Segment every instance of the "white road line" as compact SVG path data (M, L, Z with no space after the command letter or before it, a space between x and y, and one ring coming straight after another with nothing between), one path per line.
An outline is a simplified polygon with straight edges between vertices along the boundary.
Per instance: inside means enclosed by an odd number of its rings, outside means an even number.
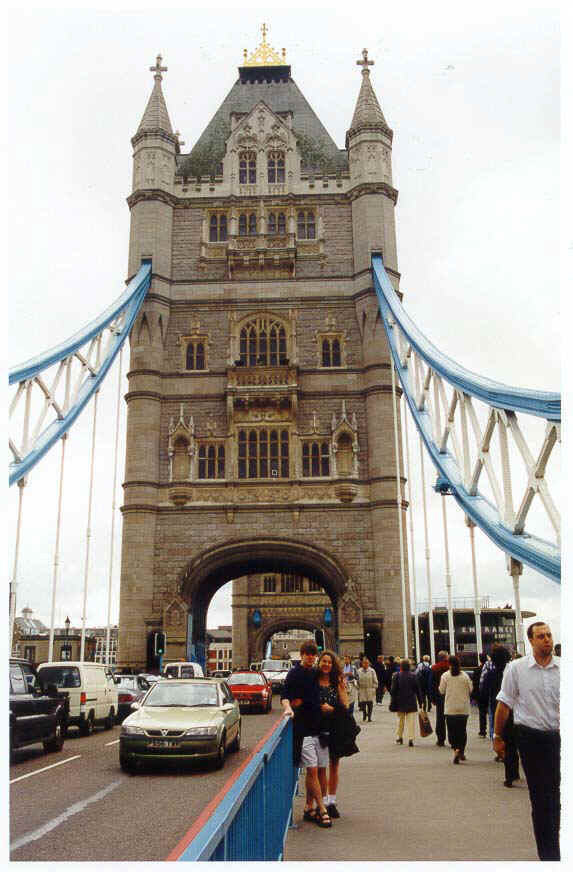
M11 784L36 775L56 767L72 761L81 757L81 755L76 755L66 759L34 771L28 773L13 779L9 783Z
M32 841L39 839L74 815L82 811L90 804L98 801L103 798L120 784L125 783L122 778L110 784L93 795L72 805L61 814L36 830L29 832L13 842L10 846L10 851L13 852Z
M118 744L120 740L118 739L105 743L106 748L108 746L109 746Z

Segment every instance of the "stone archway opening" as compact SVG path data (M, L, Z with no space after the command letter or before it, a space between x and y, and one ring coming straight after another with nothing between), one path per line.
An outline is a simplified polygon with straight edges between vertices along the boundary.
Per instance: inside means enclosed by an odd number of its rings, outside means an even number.
M235 614L242 605L233 599L233 660L235 666L248 666L254 659L261 659L264 651L263 635L268 640L275 631L271 626L298 627L311 630L325 625L324 616L325 608L329 609L330 626L326 627L328 640L335 648L338 635L338 605L348 585L343 568L328 554L314 546L290 540L266 538L235 542L203 552L187 566L180 583L180 597L189 605L187 655L205 661L206 621L209 605L215 593L228 581L274 573L289 573L309 580L324 596L324 601L318 604L311 616L305 620L300 613L290 613L279 618L273 612L272 599L261 596L258 608L245 606L242 622L235 622Z

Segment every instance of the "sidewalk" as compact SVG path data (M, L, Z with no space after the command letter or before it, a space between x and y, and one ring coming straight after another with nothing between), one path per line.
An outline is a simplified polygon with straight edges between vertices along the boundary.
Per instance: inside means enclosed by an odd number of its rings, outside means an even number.
M442 748L436 746L435 733L424 739L416 735L414 747L395 745L395 715L389 711L387 695L383 705L374 705L373 723L362 723L360 711L356 720L363 729L356 739L361 752L341 761L337 803L341 816L330 829L321 829L315 824L302 821L304 798L304 776L302 772L300 795L295 800L294 821L296 828L288 832L284 859L288 861L425 860L509 860L534 861L538 859L532 829L529 797L523 774L511 789L504 788L504 764L495 762L490 740L478 737L478 714L473 710L468 723L467 761L457 766L452 765L453 754L448 744ZM435 718L433 709L430 715L433 727Z

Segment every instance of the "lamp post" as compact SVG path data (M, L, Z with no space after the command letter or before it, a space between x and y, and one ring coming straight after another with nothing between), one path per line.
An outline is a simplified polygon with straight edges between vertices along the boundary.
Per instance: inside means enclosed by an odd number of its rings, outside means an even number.
M69 616L67 616L64 622L65 628L65 643L62 650L65 651L65 660L71 660L71 653L68 641L70 626L71 622Z

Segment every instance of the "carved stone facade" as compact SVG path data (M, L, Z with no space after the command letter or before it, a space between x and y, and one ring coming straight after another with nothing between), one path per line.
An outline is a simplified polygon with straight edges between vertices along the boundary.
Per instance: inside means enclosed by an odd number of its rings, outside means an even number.
M129 270L133 275L144 257L152 257L152 285L131 334L120 614L119 663L125 666L145 666L147 633L162 626L167 631L167 657L201 654L208 605L215 591L229 580L243 579L235 588L234 659L243 665L259 654L270 627L264 612L273 597L249 586L269 574L297 574L321 586L300 601L290 592L273 619L279 628L316 626L327 603L334 613L328 641L340 650L363 651L366 627L377 633L386 652L403 649L398 512L396 486L390 359L372 283L370 260L373 251L382 251L387 271L398 290L394 213L397 192L391 186L391 131L387 128L364 67L362 84L345 151L334 144L291 78L290 67L284 63L267 68L245 65L226 100L189 154L181 155L179 137L172 131L157 71L151 100L135 137ZM255 598L264 618L260 628L250 624Z

